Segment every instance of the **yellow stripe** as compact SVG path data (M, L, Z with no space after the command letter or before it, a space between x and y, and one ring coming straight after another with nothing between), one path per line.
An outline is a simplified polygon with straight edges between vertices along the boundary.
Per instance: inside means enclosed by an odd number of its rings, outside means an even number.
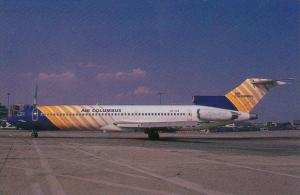
M248 82L244 82L244 83L248 90L252 92L255 97L256 97L257 101L260 101L261 98L259 96L253 87L254 86L251 86Z
M74 106L70 106L75 112L79 114L79 116L84 123L91 129L95 129L95 127L90 124L88 120L87 122L87 119L83 116L81 116L81 114L78 109Z
M247 99L250 100L250 101L253 106L253 108L256 104L256 103L253 97L253 94L248 92L246 89L247 88L244 88L241 84L240 89L244 94L248 95Z
M49 115L47 116L46 116L54 125L60 129L64 129L64 126L55 116ZM40 107L37 108L39 109L45 114L56 114L52 112L46 107L44 106Z
M99 114L99 118L107 125L109 124L104 118L104 116L103 118L101 114L103 113L98 112L100 113L96 113ZM94 108L92 106L89 107ZM101 107L100 106L100 108L101 108Z
M250 105L252 109L251 108L250 112L256 104L254 100L253 99L253 95L248 93L246 89L241 85L240 84L239 88L245 96L246 95L248 96L246 98L250 101L252 105L248 104Z
M81 125L80 121L77 120L75 116L73 118L73 115L69 117L71 121L72 120L80 129L84 129L86 128L82 125ZM69 113L67 112L71 113L65 106L60 106L60 107L64 112Z
M59 110L57 113L55 110L53 110L54 106L47 106L48 109L51 113L51 110L54 111L54 112L56 115L55 116L58 121L62 124L63 127L64 125L64 129L68 129L69 128L64 122L61 118Z
M249 104L244 98L245 97L239 97L235 95L236 97L237 98L238 98L247 109L248 111L252 110L251 106ZM234 94L238 93L240 92L236 89L233 90Z
M242 112L246 112L244 108L243 107L235 97L230 93L229 93L225 95L227 96L226 97L235 105L238 110Z
M90 117L99 128L103 127L101 126L103 125L100 125L96 119L95 120L94 115L93 117L91 113Z
M64 113L59 110L59 109L54 106L52 106L51 109L60 114L62 114L60 117L60 118L66 125L68 129L73 128L77 128L72 125L74 124L72 124L67 120L65 116L63 116Z

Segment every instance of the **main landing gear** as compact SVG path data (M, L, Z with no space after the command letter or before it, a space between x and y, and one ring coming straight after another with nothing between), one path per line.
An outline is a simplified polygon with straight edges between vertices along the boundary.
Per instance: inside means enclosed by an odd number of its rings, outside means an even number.
M34 138L38 138L38 132L36 130L32 130L31 137Z
M156 131L150 130L146 132L148 134L148 138L151 140L159 140L159 135L158 131Z

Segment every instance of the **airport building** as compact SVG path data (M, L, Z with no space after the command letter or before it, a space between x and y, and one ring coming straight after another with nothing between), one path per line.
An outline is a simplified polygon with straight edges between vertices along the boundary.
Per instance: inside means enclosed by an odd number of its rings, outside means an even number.
M14 104L16 105L12 105L10 108L10 115L17 115L18 112L25 109L29 108L31 105L23 104Z
M8 110L6 106L5 106L0 103L0 119L6 118L8 114Z
M293 122L293 126L298 130L300 130L300 120L294 120Z
M18 112L22 110L30 107L32 105L22 104L18 104L12 105L10 106L10 110L8 110L6 106L1 104L0 102L0 119L5 119L8 115L8 112L10 112L9 114L12 115L17 115Z

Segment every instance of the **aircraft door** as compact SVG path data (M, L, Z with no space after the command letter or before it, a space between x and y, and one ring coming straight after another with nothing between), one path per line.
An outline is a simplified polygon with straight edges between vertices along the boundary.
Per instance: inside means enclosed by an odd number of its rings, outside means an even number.
M187 119L188 121L192 121L192 111L190 110L188 110L187 115Z
M34 108L32 112L32 121L36 122L37 120L38 122L38 116L39 118L38 113L39 115L38 109Z

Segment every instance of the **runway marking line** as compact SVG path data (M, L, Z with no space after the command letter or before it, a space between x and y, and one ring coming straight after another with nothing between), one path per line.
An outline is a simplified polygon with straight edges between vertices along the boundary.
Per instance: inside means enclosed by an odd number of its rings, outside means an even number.
M152 172L147 171L141 168L135 167L131 165L118 162L113 160L105 159L92 153L87 151L80 148L80 147L84 145L78 144L72 144L77 146L73 147L74 146L69 146L70 147L77 151L93 157L97 159L103 160L119 166L127 167L127 168L147 175L158 179L163 180L176 185L184 188L190 190L203 194L221 195L225 194L220 192L204 188L204 187L198 184L185 180L181 178L171 177L173 178L163 176ZM68 147L68 144L62 143L61 143L62 144Z
M46 179L49 185L50 185L50 189L52 193L52 194L56 194L65 195L66 194L63 188L60 183L59 183L48 162L45 158L43 153L41 151L36 141L32 141L33 144L39 157L40 163L43 170L47 173L46 175Z
M150 192L155 194L168 195L176 195L175 193L163 192L163 191L147 189L145 188L141 188L137 186L133 186L122 184L114 183L101 180L98 180L81 177L63 174L53 174L53 176L79 180L87 182L89 182L106 185L116 187L123 188L140 191L145 192ZM7 166L8 168L17 169L34 172L36 174L51 174L42 170L39 170L28 168L23 167ZM39 189L36 188L36 182L35 184L31 186L37 189L33 192L39 192ZM38 194L44 194L42 193L37 193ZM35 193L33 193L33 194L37 194Z
M155 194L166 195L176 195L175 193L171 193L158 190L153 190L145 188L143 188L136 186L128 185L124 184L116 183L100 180L91 179L87 178L80 177L69 175L63 175L57 174L57 176L58 176L70 179L74 179L82 181L90 182L100 184L105 185L122 188L126 188L127 189L151 193Z
M289 174L273 171L251 167L245 165L241 165L228 162L225 162L213 160L207 159L201 159L200 157L200 160L209 162L211 163L225 165L235 167L251 170L261 172L277 175L291 177L296 179L300 179L300 176L296 175Z
M145 179L147 178L141 175L134 174L122 172L121 171L117 171L110 169L104 169L104 171L105 171L116 174L128 176L133 177ZM96 168L97 166L93 164L80 162L72 160L63 159L61 158L52 158L60 161L76 164L78 164L84 166L90 167L94 167Z

